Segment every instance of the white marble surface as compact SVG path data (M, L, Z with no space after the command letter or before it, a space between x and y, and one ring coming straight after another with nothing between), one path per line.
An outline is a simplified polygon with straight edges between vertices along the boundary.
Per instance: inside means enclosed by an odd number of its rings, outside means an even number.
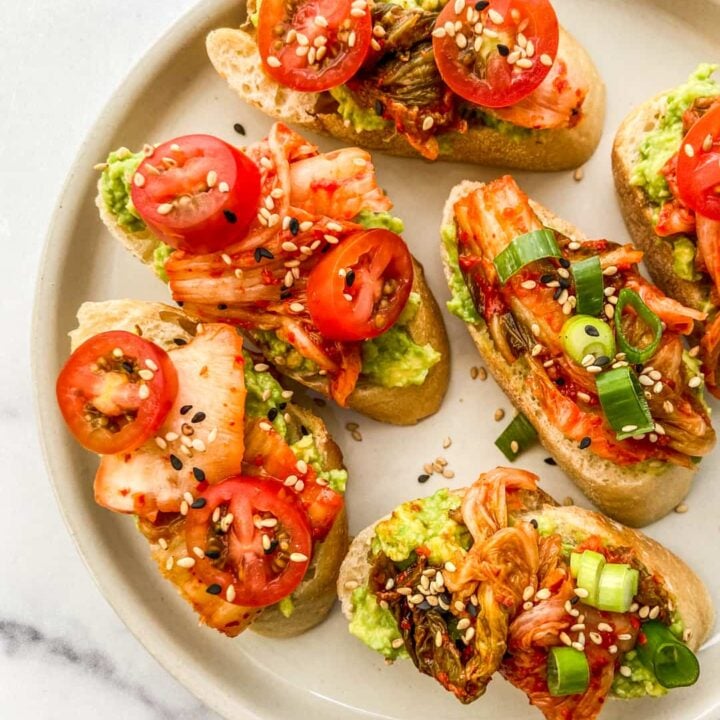
M0 524L0 651L0 717L4 720L96 719L151 720L162 718L185 720L216 717L167 674L126 629L94 586L63 524L41 456L32 404L32 381L29 362L30 328L34 284L47 226L69 165L91 124L118 83L147 49L196 0L98 0L82 3L77 0L1 0L0 44L3 69L0 75L0 246L3 252L4 287L0 295L5 339L0 345L0 435L0 465L3 469L4 510Z

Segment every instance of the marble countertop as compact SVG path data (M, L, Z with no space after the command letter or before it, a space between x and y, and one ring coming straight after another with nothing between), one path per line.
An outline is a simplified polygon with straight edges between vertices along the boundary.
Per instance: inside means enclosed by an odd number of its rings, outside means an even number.
M100 0L82 4L74 0L34 0L5 4L0 32L4 63L0 91L3 106L0 115L0 246L3 250L5 275L1 303L6 339L0 347L1 378L0 431L5 439L0 446L5 511L0 526L0 619L0 716L4 718L96 720L99 710L104 717L131 720L217 718L182 687L147 653L119 620L92 581L63 523L41 455L33 409L29 353L31 316L35 279L49 220L68 168L92 123L119 82L159 36L196 1Z

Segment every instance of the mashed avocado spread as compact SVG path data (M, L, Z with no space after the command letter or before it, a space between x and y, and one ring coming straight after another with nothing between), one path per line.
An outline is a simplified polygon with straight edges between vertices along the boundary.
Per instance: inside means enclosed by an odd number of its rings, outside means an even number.
M430 497L406 502L396 508L391 517L378 524L371 546L372 552L376 555L382 552L395 562L405 561L418 547L426 547L430 552L429 559L432 564L438 565L449 560L458 551L465 552L471 544L471 536L465 527L449 517L449 512L460 507L462 498L446 489L441 489Z
M673 270L679 278L689 281L696 281L701 279L702 275L696 271L695 266L696 246L689 237L681 236L673 240Z
M617 696L624 699L638 698L646 696L659 697L666 694L667 690L659 684L652 670L643 664L638 656L637 652L633 650L625 654L622 660L622 665L629 667L631 671L630 677L626 677L616 672L611 691Z
M170 255L173 251L173 248L163 242L159 242L153 253L153 257L152 266L155 273L159 279L166 283L169 281L168 277L165 271L165 264Z
M312 435L306 435L290 446L297 458L303 460L315 469L319 477L326 481L328 485L337 492L344 493L348 476L347 471L343 469L324 470L322 463L322 459Z
M352 92L345 85L341 85L333 88L329 91L332 97L337 101L338 105L337 112L343 119L347 123L351 124L356 132L382 130L390 123L375 112L374 109L367 109L359 105Z
M633 170L631 184L643 188L651 202L659 205L670 198L670 192L664 177L660 172L671 156L678 151L683 137L682 116L696 99L720 95L720 84L711 78L718 66L710 64L701 64L690 76L688 82L663 95L665 107L656 127L644 136L639 148L639 159Z
M441 238L447 254L447 262L451 272L449 284L452 299L446 303L448 310L465 322L473 324L480 322L482 318L476 308L471 295L460 270L457 243L457 234L454 224L449 224L441 229Z
M358 587L352 594L353 615L349 627L350 633L359 639L369 647L383 655L387 658L393 660L399 657L408 658L404 645L397 649L392 647L393 641L402 638L392 612L379 606L374 596L367 587Z
M107 159L107 167L103 170L101 178L101 193L106 207L115 217L119 225L130 232L137 232L143 230L146 226L133 205L130 193L130 186L134 173L145 155L141 152L134 153L123 147L110 153Z

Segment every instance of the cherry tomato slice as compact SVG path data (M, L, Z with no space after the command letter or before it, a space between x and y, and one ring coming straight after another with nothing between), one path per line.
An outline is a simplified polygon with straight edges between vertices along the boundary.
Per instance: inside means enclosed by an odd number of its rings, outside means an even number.
M134 176L131 194L133 203L145 223L171 247L195 254L215 252L233 244L245 235L257 211L261 189L260 173L256 165L238 149L213 136L205 135L190 135L176 138L159 146L150 157L145 157Z
M559 40L559 28L557 18L549 0L495 0L479 3L474 0L450 0L439 15L433 34L433 47L436 63L443 79L454 92L472 103L491 108L509 106L520 101L538 87L549 72L557 52ZM456 30L456 22L462 23L461 29Z
M195 559L194 572L208 586L208 590L238 605L256 607L271 605L290 595L303 579L312 556L312 540L307 516L292 491L276 480L234 476L204 490L187 513L186 530L187 555ZM219 507L218 520L213 520L213 515Z
M720 102L714 105L691 128L684 140L678 156L677 167L677 184L680 197L686 205L704 217L714 220L720 220Z
M359 70L368 52L372 34L372 22L369 6L349 0L302 0L292 3L281 0L263 0L260 7L257 33L259 50L265 72L281 84L298 91L319 92L341 85Z
M56 385L56 395L61 412L72 434L87 449L100 454L114 454L135 449L153 436L169 412L177 395L178 385L176 370L168 354L156 345L132 333L121 331L112 331L99 334L84 342L70 357L59 374Z
M378 336L390 328L405 307L413 283L413 267L410 252L401 237L385 229L370 229L351 236L327 253L309 274L307 288L307 308L314 323L322 335L331 340L348 341L360 341Z

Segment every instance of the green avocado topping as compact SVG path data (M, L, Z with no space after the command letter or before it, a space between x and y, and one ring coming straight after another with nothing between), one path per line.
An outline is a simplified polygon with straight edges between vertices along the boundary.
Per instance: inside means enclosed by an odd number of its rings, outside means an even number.
M279 601L278 606L279 611L285 618L289 618L293 613L295 608L294 603L291 596L288 596Z
M329 90L330 95L337 101L338 105L337 111L346 123L351 125L356 132L382 130L391 123L381 117L372 109L363 108L358 103L352 92L345 85L341 85Z
M245 383L247 392L246 403L246 412L251 418L267 417L269 411L273 408L277 408L282 403L287 402L282 395L283 388L269 372L255 372L253 361L249 354L244 352ZM285 439L287 433L287 426L282 412L278 412L272 423L276 431Z
M364 342L362 346L363 363L362 373L376 384L386 387L404 387L410 385L423 385L431 368L440 361L441 355L428 343L421 347L411 339L406 326L416 315L420 302L419 294L411 293L407 303L396 323L387 331L376 338Z
M471 537L466 527L452 519L449 515L450 511L455 510L461 506L461 498L447 489L441 489L429 497L404 503L397 507L389 519L379 522L371 545L372 552L376 555L382 552L395 562L403 562L418 548L425 547L430 551L429 559L432 564L438 565L449 560L458 552L464 552L470 547Z
M322 463L322 459L317 447L313 436L310 434L304 436L290 446L294 454L299 460L303 460L315 469L319 477L325 481L334 491L341 493L345 492L348 475L347 470L341 469L325 470Z
M394 660L400 657L407 659L408 655L403 645L397 649L392 646L393 641L402 638L392 612L379 606L375 597L367 587L360 587L354 590L351 598L353 613L349 626L350 633L359 639L369 647L389 659Z
M659 205L672 196L661 170L672 156L679 150L683 138L682 115L698 98L720 96L720 84L711 78L718 66L706 63L699 65L686 82L663 96L664 108L656 127L644 135L639 148L639 159L633 170L630 184L643 188L650 201Z
M402 220L385 211L380 212L367 210L363 210L352 220L367 229L378 228L386 229L397 234L401 234L404 230L404 224Z
M660 697L666 694L667 690L659 684L652 670L641 662L636 651L632 650L623 656L622 665L630 668L631 674L628 678L617 672L612 685L612 692L617 696L624 699L638 698L646 696Z
M137 232L143 230L146 226L132 203L131 194L131 185L134 174L144 157L143 152L133 153L126 148L122 147L110 153L107 159L107 167L103 170L101 178L101 194L106 207L110 213L114 215L119 225L130 232Z
M166 283L169 281L165 268L165 264L170 255L173 251L173 248L162 242L160 242L153 252L152 268L159 279Z
M450 270L451 276L448 282L451 294L451 300L447 302L448 310L465 322L472 324L479 323L482 319L476 308L469 290L466 284L460 269L457 242L457 233L454 224L448 224L441 229L441 237L447 256L447 263Z
M319 369L316 363L306 358L290 344L279 338L274 331L254 330L252 334L254 340L260 345L264 355L273 363L301 375L311 375L317 373Z
M673 269L676 275L682 279L689 281L697 281L703 277L695 268L696 245L687 237L681 236L673 240Z

